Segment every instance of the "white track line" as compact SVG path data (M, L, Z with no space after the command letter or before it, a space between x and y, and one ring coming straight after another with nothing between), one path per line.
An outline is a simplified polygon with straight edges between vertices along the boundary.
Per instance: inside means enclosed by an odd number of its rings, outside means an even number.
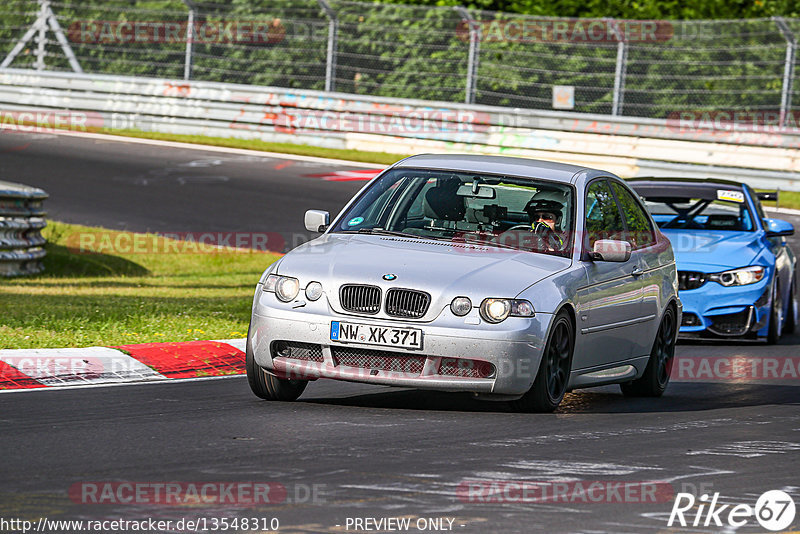
M77 389L104 388L111 387L162 384L180 384L188 382L192 382L216 380L236 378L242 378L247 375L224 375L221 376L173 379L155 380L146 380L123 382L114 382L89 384L88 383L76 385L53 387L31 388L24 388L0 390L0 395L7 394L25 392L54 391L59 391Z
M787 214L800 216L800 210L787 208L783 208L765 207L765 211L771 211L776 212L782 214Z
M352 166L374 169L387 167L388 165L318 157L288 154L217 146L169 141L114 135L53 129L46 133L53 134L116 142L130 143L213 152L235 154L277 159L311 162L327 165ZM0 124L0 128L6 128L7 125ZM403 155L398 155L398 160L402 159Z

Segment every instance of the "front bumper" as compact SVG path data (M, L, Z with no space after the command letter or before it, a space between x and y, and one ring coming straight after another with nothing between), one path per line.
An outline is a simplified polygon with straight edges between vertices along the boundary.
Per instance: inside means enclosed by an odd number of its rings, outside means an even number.
M539 313L530 318L511 317L499 324L489 324L480 319L476 308L466 317L456 317L446 308L432 321L426 323L340 314L330 309L324 296L316 302L299 301L283 304L271 293L263 293L259 287L255 296L248 343L257 364L278 376L307 379L327 378L350 381L451 391L466 391L484 394L521 395L529 390L536 376L548 330L554 315ZM337 320L376 326L396 326L417 328L423 330L423 349L415 350L355 343L341 343L330 339L330 323ZM300 351L288 351L289 358L277 351L287 345L302 347ZM478 371L473 372L476 362Z
M725 287L715 282L707 282L699 288L691 290L682 290L679 295L684 307L681 327L679 332L682 337L721 337L766 336L771 305L770 284L771 277L766 276L760 282L744 286Z

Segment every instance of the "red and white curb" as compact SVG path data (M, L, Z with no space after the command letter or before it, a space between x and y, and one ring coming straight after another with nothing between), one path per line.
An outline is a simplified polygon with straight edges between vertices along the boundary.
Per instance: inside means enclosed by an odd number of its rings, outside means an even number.
M325 181L337 181L341 182L354 181L368 181L372 179L383 171L383 169L366 169L362 170L342 170L319 173L307 174L306 177L321 179Z
M40 388L118 384L122 383L184 379L217 378L245 374L245 339L215 341L198 341L178 343L151 343L103 347L43 349L0 349L0 391Z

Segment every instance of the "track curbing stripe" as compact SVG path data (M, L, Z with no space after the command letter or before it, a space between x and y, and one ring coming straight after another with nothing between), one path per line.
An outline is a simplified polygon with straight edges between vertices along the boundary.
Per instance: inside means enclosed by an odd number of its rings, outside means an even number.
M93 385L111 385L138 382L162 382L174 379L199 379L240 375L245 373L244 338L213 341L198 341L178 343L153 343L104 347L41 349L0 349L0 391L58 387L77 387Z

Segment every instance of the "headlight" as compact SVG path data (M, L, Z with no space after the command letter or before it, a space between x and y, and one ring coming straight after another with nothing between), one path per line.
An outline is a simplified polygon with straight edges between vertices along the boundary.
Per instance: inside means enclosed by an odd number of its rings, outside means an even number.
M455 297L451 303L450 307L453 314L457 316L465 316L470 312L472 308L472 304L471 300L467 297Z
M526 317L530 317L534 316L534 310L532 304L526 300L516 299L510 299L490 298L484 300L481 306L480 311L483 318L488 322L493 323L497 323L501 322L510 316Z
M753 284L763 279L766 271L765 267L759 266L750 266L719 273L710 274L708 278L709 280L717 282L726 287Z
M306 287L305 294L308 299L312 301L316 301L321 297L323 290L321 283L315 281L309 283Z
M269 275L266 280L263 286L263 291L268 292L274 292L279 300L286 302L288 302L296 298L299 292L299 281L295 278L276 275Z

